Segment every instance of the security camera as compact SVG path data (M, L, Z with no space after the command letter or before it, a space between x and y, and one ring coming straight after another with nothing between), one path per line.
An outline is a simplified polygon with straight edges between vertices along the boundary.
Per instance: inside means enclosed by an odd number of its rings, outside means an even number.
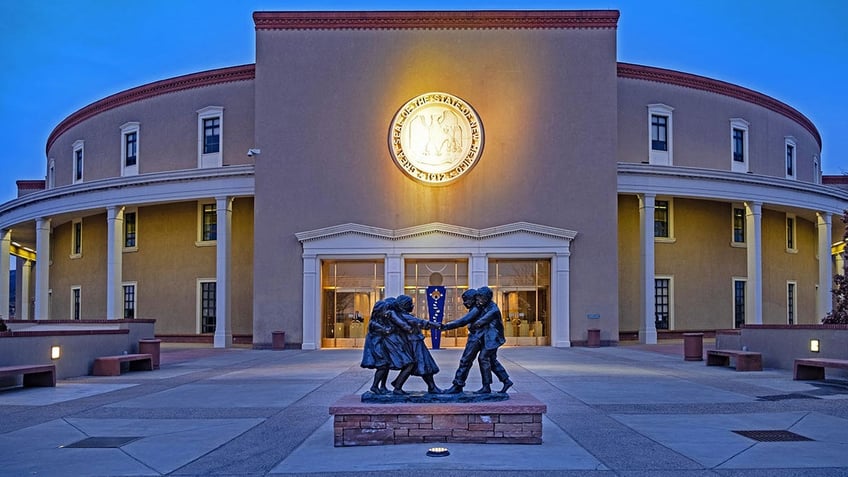
M261 152L261 150L257 148L250 148L252 149L248 149L247 154L248 157L252 157L255 155L259 155Z

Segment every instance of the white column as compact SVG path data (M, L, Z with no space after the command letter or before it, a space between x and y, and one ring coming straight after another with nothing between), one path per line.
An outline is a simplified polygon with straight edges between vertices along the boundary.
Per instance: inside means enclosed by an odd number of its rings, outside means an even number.
M231 305L230 301L231 289L230 281L231 269L231 237L232 197L216 197L217 224L216 237L216 325L214 339L214 348L226 348L232 346L231 315Z
M385 272L385 297L396 297L404 293L403 284L403 261L400 254L396 253L390 253L386 255Z
M303 327L302 349L307 350L312 350L320 348L320 338L319 334L321 318L320 313L320 285L318 282L318 272L320 265L319 259L313 254L308 255L304 254L303 259L303 315L302 319Z
M484 286L488 286L488 258L486 254L481 252L472 253L470 263L471 271L469 287L474 288L479 288Z
M816 323L820 323L823 318L832 310L832 293L833 275L831 249L832 241L832 215L824 212L817 213L818 247L819 273L816 306Z
M570 252L567 248L565 251L558 252L554 258L552 265L554 272L552 287L555 291L551 297L553 314L551 321L551 332L552 345L559 348L570 347Z
M39 218L36 221L36 271L35 294L34 319L39 320L44 320L49 319L49 279L51 219Z
M106 295L106 319L123 319L122 270L122 240L124 207L109 206L107 210L107 272Z
M10 297L10 262L11 230L7 229L0 229L0 319L9 319Z
M22 266L18 269L21 271L20 302L21 306L17 313L18 319L25 320L29 320L30 318L29 310L30 300L30 283L31 277L32 261L28 260L21 260Z
M656 196L652 194L644 194L639 196L640 204L639 208L640 216L640 289L641 293L640 304L640 322L639 337L640 343L651 344L657 344L657 333L655 325L655 249L654 229L655 211L655 202Z
M762 202L745 202L746 214L747 265L746 300L746 324L762 324L762 304L763 300L762 271Z

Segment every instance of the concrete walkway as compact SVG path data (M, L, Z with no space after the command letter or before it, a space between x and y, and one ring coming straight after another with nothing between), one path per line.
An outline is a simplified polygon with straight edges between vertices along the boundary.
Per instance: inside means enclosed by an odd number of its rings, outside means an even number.
M449 457L426 457L427 444L334 449L329 405L345 394L360 393L370 385L371 371L359 369L360 350L262 351L245 349L163 348L161 369L153 372L135 372L116 377L84 377L60 381L56 388L17 388L0 391L0 476L280 475L425 475L429 476L520 475L701 477L706 476L848 476L848 384L836 382L797 382L784 370L740 373L729 368L706 367L704 362L687 362L661 345L605 348L504 348L500 359L511 374L515 392L530 392L547 405L542 445L449 445ZM443 370L436 376L439 386L449 386L461 349L432 351ZM755 440L733 431L791 431L786 437L808 440L777 442ZM481 384L475 369L466 389L474 390ZM423 381L413 377L406 388L424 390ZM773 439L773 432L753 436Z

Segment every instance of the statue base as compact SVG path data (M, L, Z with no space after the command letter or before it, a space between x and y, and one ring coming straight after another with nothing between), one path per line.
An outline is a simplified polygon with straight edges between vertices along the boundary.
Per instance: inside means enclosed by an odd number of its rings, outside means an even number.
M437 394L426 392L407 392L407 394L398 395L390 392L386 394L377 394L369 391L362 394L360 402L367 403L389 404L396 403L464 403L493 402L509 400L509 393L497 393L477 394L466 392L451 394Z
M381 403L362 402L359 395L345 395L330 407L329 413L334 416L334 447L350 446L387 445L418 443L530 444L542 444L542 416L546 411L546 405L528 393L511 393L506 400L475 402L403 402ZM464 393L460 395L429 395L434 397L455 396L487 396ZM488 396L495 396L500 393L493 393Z

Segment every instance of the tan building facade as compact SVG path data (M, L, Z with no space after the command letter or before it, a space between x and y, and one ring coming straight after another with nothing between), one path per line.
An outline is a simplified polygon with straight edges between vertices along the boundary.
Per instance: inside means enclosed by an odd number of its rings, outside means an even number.
M17 256L18 319L155 318L157 335L177 339L209 338L219 347L244 338L258 347L270 346L273 331L285 330L288 345L307 348L360 346L374 301L404 293L415 297L417 314L426 318L428 286L444 286L446 320L462 316L459 294L469 287L492 286L504 315L510 344L566 347L586 342L588 329L600 329L602 342L614 343L631 334L651 343L666 332L731 328L744 323L816 323L830 309L831 245L842 235L831 219L846 206L846 192L821 184L821 140L812 122L791 107L754 91L686 73L616 62L617 11L521 11L513 12L256 12L256 63L172 78L119 93L83 108L58 125L48 140L44 189L32 191L30 181L17 199L0 206L0 254ZM462 345L462 331L446 335L444 345Z

